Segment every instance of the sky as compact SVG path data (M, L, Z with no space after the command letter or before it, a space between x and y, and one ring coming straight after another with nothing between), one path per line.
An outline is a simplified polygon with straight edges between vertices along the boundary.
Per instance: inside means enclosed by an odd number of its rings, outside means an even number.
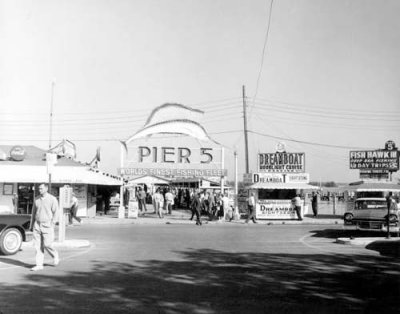
M358 180L358 170L349 170L349 150L382 149L388 139L400 146L400 18L400 2L396 0L275 0L271 7L271 0L186 0L117 0L0 0L0 144L34 145L47 149L49 145L49 112L53 103L52 146L65 138L77 144L79 161L90 161L95 155L97 147L101 147L101 168L115 174L119 166L120 140L127 139L142 127L151 111L164 103L179 103L205 111L202 124L211 137L225 146L225 166L228 170L229 179L233 179L233 151L238 150L239 178L245 171L242 86L245 85L249 135L249 159L251 172L257 170L257 153L275 152L277 142L284 141L288 152L305 152L306 168L312 181L350 182Z

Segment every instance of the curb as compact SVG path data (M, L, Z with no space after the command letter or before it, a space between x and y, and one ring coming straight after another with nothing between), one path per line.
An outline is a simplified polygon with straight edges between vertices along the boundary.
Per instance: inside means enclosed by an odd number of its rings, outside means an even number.
M143 225L183 224L191 224L194 222L189 219L191 217L180 217L174 218L166 217L162 219L154 217L123 218L117 218L113 217L105 218L97 218L93 218L85 219L83 226L86 225L107 224L112 225L124 225L128 224ZM307 219L307 218L302 221L292 220L257 220L258 224L263 225L339 225L343 224L343 221L336 219ZM230 223L237 224L244 224L245 220L243 219L230 221L222 220L209 221L206 217L202 222L214 225L215 224L226 224Z
M366 246L373 242L377 241L381 241L390 242L399 241L398 238L392 238L388 239L380 237L376 237L372 238L338 238L336 239L336 243L340 244L358 246Z

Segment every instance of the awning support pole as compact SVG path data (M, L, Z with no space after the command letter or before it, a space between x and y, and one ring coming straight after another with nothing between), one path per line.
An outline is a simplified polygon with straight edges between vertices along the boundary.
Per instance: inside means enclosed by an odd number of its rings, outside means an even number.
M125 218L125 209L123 201L124 199L124 182L122 182L122 184L120 187L120 204L118 214L118 218ZM123 157L124 152L124 148L121 142L120 149L120 159L121 177L122 175L122 170L124 166L124 155Z

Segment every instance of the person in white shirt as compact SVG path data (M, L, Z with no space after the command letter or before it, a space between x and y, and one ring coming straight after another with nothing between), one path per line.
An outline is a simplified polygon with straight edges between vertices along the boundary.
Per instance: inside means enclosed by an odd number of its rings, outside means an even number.
M174 196L169 189L165 195L166 209L169 215L171 215L172 211L172 207L174 204Z
M155 194L153 196L153 204L155 212L156 213L158 214L159 218L163 218L163 206L164 198L159 189L157 189Z
M297 214L298 220L302 221L303 219L301 215L301 201L300 194L298 194L292 199L292 203Z
M33 236L36 252L36 265L30 270L35 271L42 270L44 261L44 252L47 251L54 260L53 265L56 266L59 264L59 255L53 244L54 240L54 225L58 218L59 211L57 199L52 195L48 193L48 183L43 183L39 185L39 196L35 198L32 211L32 215L30 228L33 232Z
M251 221L252 219L253 223L257 223L256 219L255 206L255 196L254 192L252 192L247 200L248 206L248 210L249 212L248 217L245 222L246 223L248 223L250 219Z
M72 202L70 210L69 221L69 225L73 225L73 218L78 221L79 224L81 224L81 219L75 215L77 215L78 206L79 202L77 198L76 197L75 193L72 193Z

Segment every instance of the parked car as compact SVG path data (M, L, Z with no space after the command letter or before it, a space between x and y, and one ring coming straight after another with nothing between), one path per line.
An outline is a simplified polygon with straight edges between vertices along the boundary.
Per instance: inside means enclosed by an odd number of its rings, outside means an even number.
M32 232L29 231L30 225L31 215L21 214L0 214L0 251L5 255L12 255L18 252L20 249L23 241L28 241L32 239Z
M348 210L343 217L345 225L355 225L359 230L380 231L387 231L387 214L388 216L387 202L385 198L359 198L355 200L353 209ZM399 232L399 210L390 210L389 216L390 232Z

